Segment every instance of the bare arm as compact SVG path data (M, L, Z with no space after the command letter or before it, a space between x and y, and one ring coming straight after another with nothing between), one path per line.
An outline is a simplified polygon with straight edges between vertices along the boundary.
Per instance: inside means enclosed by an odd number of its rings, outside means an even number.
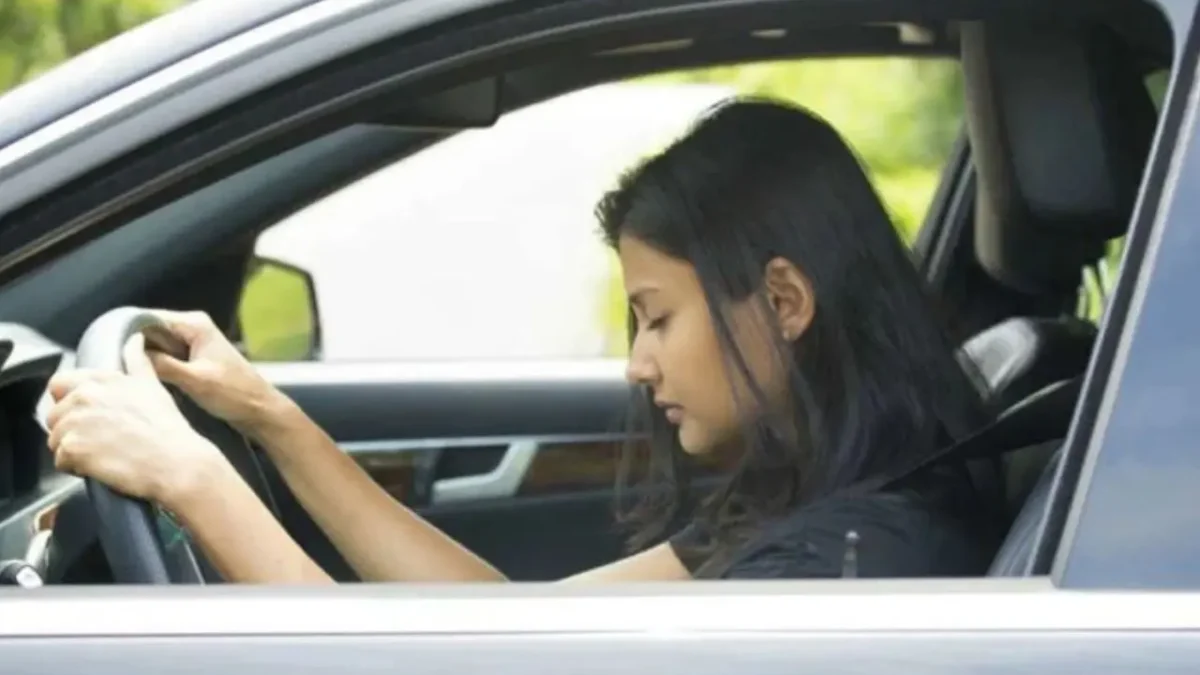
M262 423L254 427L253 436L264 448L301 504L364 581L503 581L504 577L500 572L395 500L349 456L340 450L329 436L292 402L280 394L265 413Z
M350 457L341 451L329 436L294 404L280 393L252 433L273 460L296 497L364 581L404 581L427 582L466 581L504 581L501 572L395 500ZM689 579L688 573L668 545L663 545L623 560L571 577L567 581L600 582Z
M292 539L228 462L214 461L195 475L192 488L180 490L170 506L222 576L230 581L247 583L332 584L332 580Z
M571 583L615 583L633 581L682 581L691 579L690 574L675 554L669 544L663 543L639 553L606 565L568 577L564 582Z
M209 413L226 421L262 445L303 507L364 581L503 581L500 572L393 499L350 458L297 405L260 375L205 314L158 311L158 316L188 347L188 359L180 360L163 352L151 351L143 371L180 388ZM145 433L144 444L152 446L137 463L155 487L142 492L173 509L222 571L230 580L329 580L305 554L210 443L179 442L181 448L208 449L222 461L208 462L194 472L179 470L186 457L165 462L162 432ZM670 548L662 548L571 578L575 580L653 580L687 577ZM101 425L94 464L121 466L138 444L109 444L110 425ZM156 393L149 398L159 410L154 419L176 419L175 427L187 426L156 380ZM159 483L194 474L198 480L189 480L177 500L173 490L158 490ZM100 478L130 484L129 478L108 472ZM148 357L141 344L131 351L140 363ZM173 433L185 439L196 434L188 427ZM67 451L65 465L81 464ZM129 402L128 396L115 396L109 403ZM57 399L65 395L70 383L64 383ZM132 417L136 428L146 415Z

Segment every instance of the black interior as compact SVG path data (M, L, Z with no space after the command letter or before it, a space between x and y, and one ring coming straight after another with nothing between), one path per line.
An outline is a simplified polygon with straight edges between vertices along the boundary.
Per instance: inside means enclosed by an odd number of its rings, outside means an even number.
M963 350L983 375L997 408L1005 411L1050 384L1075 377L1086 369L1098 331L1093 323L1071 316L1057 318L1037 317L1012 317L976 334L964 343Z
M992 23L964 25L962 35L968 131L980 180L975 231L979 260L1002 281L1032 291L1061 292L1078 287L1079 271L1102 255L1104 242L1123 233L1130 219L1158 118L1139 72L1131 67L1127 49L1102 27L1053 24L1040 25ZM1082 372L1090 355L1093 336L1073 318L1010 321L977 338L972 346L994 369L989 380L1008 387L1033 388ZM1007 459L1011 490L1029 496L992 569L997 574L1028 573L1033 541L1047 502L1055 462L1050 462L1050 449L1042 444ZM1060 410L1062 434L1065 438L1073 408Z
M301 105L297 93L281 92L189 128L187 138L171 139L111 170L104 190L87 180L63 190L56 203L40 202L0 219L0 242L19 242L16 234L50 221L95 226L91 234L46 250L59 258L0 289L0 316L37 328L60 345L73 345L90 321L107 309L124 304L200 308L229 319L254 238L260 229L335 188L464 127L486 125L499 110L512 110L563 92L637 73L759 58L841 53L960 53L965 74L969 160L962 172L973 174L972 210L960 238L942 244L955 255L937 290L968 288L962 308L990 327L971 336L963 350L977 362L1000 408L1009 408L1057 382L1082 376L1092 357L1095 327L1065 315L1075 301L1081 272L1129 222L1157 118L1141 80L1148 70L1169 65L1170 46L1161 23L1148 19L1143 7L1094 9L1108 21L1047 18L1030 9L1020 20L999 18L958 23L925 18L912 24L928 29L929 40L912 44L894 23L817 22L798 8L794 17L772 4L772 10L696 12L671 22L649 21L571 34L438 74L438 79L387 92L388 105L324 120L292 135L256 138L256 119L281 116L281 105ZM626 390L619 384L533 382L530 386L470 380L329 382L284 378L279 382L340 442L406 439L492 439L552 435L585 438L618 431ZM612 525L610 489L446 505L422 504L423 514L517 579L550 579L614 558L621 550L621 533ZM1056 444L1041 444L1003 459L1016 523L993 568L995 574L1029 574L1031 542L1040 526L1055 465ZM350 580L353 574L268 468L277 513L295 538L338 578ZM242 146L226 163L199 166L184 183L160 185L127 209L100 209L162 172L163 162L197 162L187 147ZM414 51L384 45L359 60L332 66L308 91L326 92L415 61ZM94 559L83 520L64 515L62 549L79 562L61 568L62 579L97 579L78 570ZM770 42L752 36L767 18L772 25L806 26ZM476 25L445 43L462 45L466 35L514 36ZM1074 408L1064 406L1051 415L1065 437ZM638 50L629 47L679 39L672 49ZM420 58L436 62L438 40L430 40ZM63 512L80 512L74 497Z
M975 250L981 265L1003 283L1029 293L1060 293L1078 288L1080 268L1102 256L1106 241L1125 233L1158 117L1132 53L1109 29L1098 25L1069 26L1012 22L966 23L962 28L962 55L967 121L979 183L976 203Z

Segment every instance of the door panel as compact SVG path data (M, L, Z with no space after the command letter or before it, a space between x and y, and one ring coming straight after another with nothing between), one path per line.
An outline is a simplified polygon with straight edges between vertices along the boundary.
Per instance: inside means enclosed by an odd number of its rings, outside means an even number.
M614 560L623 552L623 537L613 518L616 469L630 392L617 362L548 364L284 364L261 366L262 373L296 400L385 490L516 580L551 580ZM270 477L286 528L337 579L353 580L353 573L272 470Z
M342 444L359 448L437 439L468 439L536 436L559 437L621 432L630 390L623 378L623 361L597 360L593 361L472 363L374 363L344 362L261 364L260 371L294 398Z

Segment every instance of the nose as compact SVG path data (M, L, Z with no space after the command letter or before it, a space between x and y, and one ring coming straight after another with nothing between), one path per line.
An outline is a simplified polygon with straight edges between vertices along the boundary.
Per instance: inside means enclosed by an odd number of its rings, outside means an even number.
M632 384L655 385L660 377L660 372L655 360L638 335L632 343L626 370L626 379Z

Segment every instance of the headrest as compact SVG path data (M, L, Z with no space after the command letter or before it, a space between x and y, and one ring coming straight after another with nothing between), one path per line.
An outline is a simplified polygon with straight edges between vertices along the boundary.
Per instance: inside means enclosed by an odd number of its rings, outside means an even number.
M1081 268L1101 256L1106 241L1123 233L1131 216L1158 116L1133 57L1116 36L1103 27L1079 24L970 22L963 25L961 35L967 125L978 182L975 247L982 266L1002 283L1028 293L1057 292L1078 288Z

